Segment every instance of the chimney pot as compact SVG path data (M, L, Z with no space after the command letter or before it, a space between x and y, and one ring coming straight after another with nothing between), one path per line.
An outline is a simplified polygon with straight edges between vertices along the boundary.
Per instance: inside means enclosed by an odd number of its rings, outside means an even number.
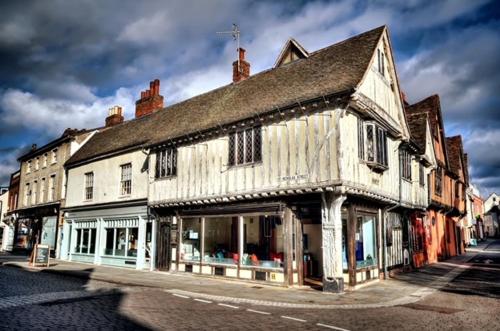
M105 120L105 127L109 127L122 123L124 120L122 107L118 106L114 106L108 109L108 115Z

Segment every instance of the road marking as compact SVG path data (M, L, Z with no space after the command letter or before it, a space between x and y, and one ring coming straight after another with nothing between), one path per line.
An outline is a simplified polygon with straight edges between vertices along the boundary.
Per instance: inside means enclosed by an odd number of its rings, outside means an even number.
M315 325L331 329L342 331L348 331L350 330L338 327L333 326L320 323L318 323Z
M182 298L189 299L190 297L174 293L171 295Z
M249 309L247 309L247 311L256 313L265 315L269 315L272 313L260 311Z
M234 309L239 309L239 307L226 304L220 303L217 304L220 306L222 306Z
M306 322L306 320L296 318L283 315L282 314L281 318L288 319L301 322Z
M199 302L208 303L212 303L212 301L205 300L201 299L197 299L195 298L194 300Z

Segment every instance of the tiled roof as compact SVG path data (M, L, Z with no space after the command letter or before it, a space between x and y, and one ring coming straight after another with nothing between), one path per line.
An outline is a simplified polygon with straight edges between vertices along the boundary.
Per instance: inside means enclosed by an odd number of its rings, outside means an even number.
M97 157L121 151L136 146L138 147L160 143L174 138L242 120L276 109L319 97L351 90L360 83L368 67L385 26L382 26L312 53L307 59L301 59L285 65L256 74L238 83L233 83L170 106L150 115L128 121L98 133L67 161L67 165L78 163Z
M463 154L462 140L460 135L456 136L446 138L446 142L448 154L449 165L450 169L454 174L458 176L461 168L463 168L462 162Z
M422 152L425 152L426 142L426 126L428 117L426 112L412 114L407 112L406 116L411 136L414 141Z

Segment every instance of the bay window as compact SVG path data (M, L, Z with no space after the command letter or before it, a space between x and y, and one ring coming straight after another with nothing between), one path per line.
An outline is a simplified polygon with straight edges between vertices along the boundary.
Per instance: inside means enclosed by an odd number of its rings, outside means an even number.
M372 122L364 122L360 120L358 131L358 152L360 158L367 162L368 165L375 170L383 170L387 169L388 163L387 134L385 130Z

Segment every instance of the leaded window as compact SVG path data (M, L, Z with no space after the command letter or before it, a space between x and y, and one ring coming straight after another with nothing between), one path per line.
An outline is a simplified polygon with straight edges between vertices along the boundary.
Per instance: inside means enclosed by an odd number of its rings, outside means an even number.
M404 179L411 180L412 176L411 169L411 155L408 151L403 149L402 151L401 149L401 162L402 172L401 174Z
M228 165L232 166L233 165L247 164L262 161L262 146L261 127L255 127L233 133L229 135L228 158Z
M177 148L167 148L162 150L161 150L156 153L156 169L155 178L162 178L176 175L177 165Z
M372 122L364 122L358 128L358 142L359 144L358 149L360 158L368 162L368 165L372 166L376 166L381 169L387 168L388 164L387 139L387 134L385 130Z
M130 195L131 193L132 171L132 167L131 162L127 164L121 165L121 179L120 183L121 191L121 195Z

